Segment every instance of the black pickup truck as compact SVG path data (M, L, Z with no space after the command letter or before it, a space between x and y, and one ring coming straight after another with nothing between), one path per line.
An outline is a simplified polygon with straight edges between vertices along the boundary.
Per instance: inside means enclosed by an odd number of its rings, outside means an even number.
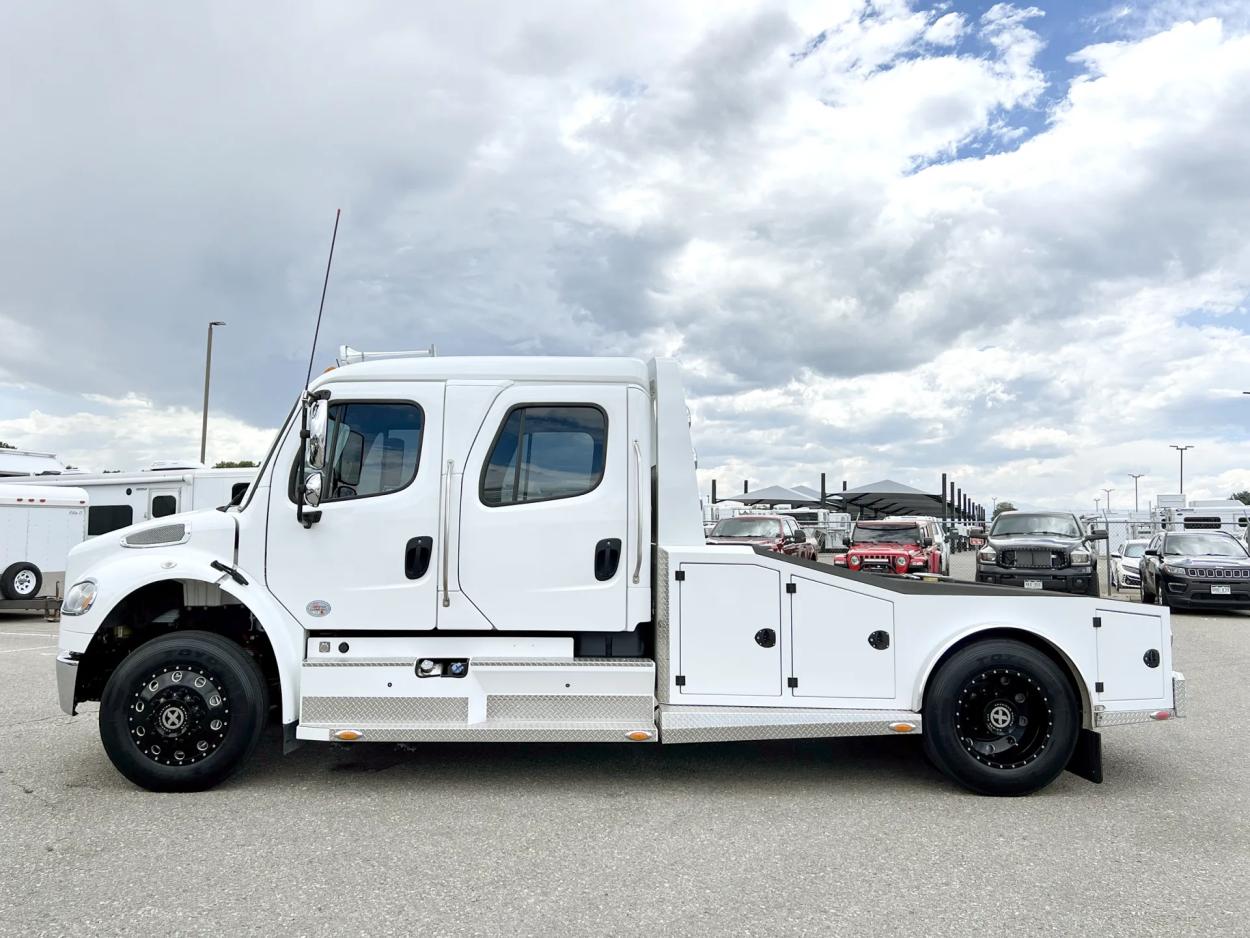
M1004 511L996 517L987 535L983 528L969 532L973 538L987 538L986 544L977 553L977 581L1041 590L1047 590L1099 596L1097 555L1089 542L1106 538L1106 531L1085 531L1075 514L1063 512Z

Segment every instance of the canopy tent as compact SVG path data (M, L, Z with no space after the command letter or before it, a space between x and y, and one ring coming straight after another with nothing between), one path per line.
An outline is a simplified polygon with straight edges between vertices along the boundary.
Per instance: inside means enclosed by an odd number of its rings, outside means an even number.
M929 493L888 479L837 493L849 510L854 509L859 516L882 517L890 515L914 515L943 517L943 501L941 493Z
M772 485L740 494L735 494L725 499L719 499L717 503L731 500L748 505L775 505L784 504L792 506L799 506L820 505L819 493L806 494L795 488L789 488L777 485Z

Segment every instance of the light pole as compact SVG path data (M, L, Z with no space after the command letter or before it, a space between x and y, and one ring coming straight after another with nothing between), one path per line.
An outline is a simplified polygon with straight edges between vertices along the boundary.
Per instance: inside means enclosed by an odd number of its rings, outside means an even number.
M1096 513L1101 512L1101 502L1102 500L1100 496L1095 498Z
M1128 475L1134 479L1134 510L1136 513L1139 509L1138 492L1138 480L1146 474L1143 473L1139 474L1129 473Z
M210 384L213 331L214 327L227 325L222 321L211 321L208 325L207 339L202 420L200 459L201 464L205 461L206 453L206 442Z
M1184 495L1183 478L1184 452L1188 449L1193 448L1193 445L1185 445L1171 444L1171 448L1178 450L1180 454L1180 477L1179 482L1180 484L1179 493Z
M1101 490L1103 490L1106 495L1106 507L1105 509L1108 513L1110 510L1110 495L1113 489L1109 488L1105 488Z

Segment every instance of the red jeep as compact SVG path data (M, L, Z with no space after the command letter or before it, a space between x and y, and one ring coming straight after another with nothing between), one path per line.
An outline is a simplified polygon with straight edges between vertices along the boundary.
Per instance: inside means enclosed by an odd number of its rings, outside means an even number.
M834 563L854 571L865 570L871 572L902 574L917 572L939 573L941 569L941 550L926 533L922 522L892 521L858 521L853 526L847 552L834 558Z
M740 515L720 520L707 537L707 545L726 544L758 546L774 552L816 561L818 554L815 544L809 540L792 517L780 515Z

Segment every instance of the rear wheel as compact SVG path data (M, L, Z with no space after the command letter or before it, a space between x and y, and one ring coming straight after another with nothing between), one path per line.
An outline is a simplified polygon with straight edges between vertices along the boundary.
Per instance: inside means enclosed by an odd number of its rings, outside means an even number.
M28 562L20 562L9 565L0 576L0 593L5 599L18 600L30 599L38 596L42 585L42 576L38 566Z
M1149 604L1154 602L1154 594L1148 590L1146 578L1144 571L1140 575L1139 591L1140 589L1140 601L1144 604Z
M976 793L991 795L1024 795L1045 787L1063 772L1074 751L1080 727L1080 708L1076 693L1066 674L1051 659L1033 647L1014 640L996 639L978 642L959 651L943 664L926 689L923 731L924 750L932 763L953 779Z
M101 699L99 720L102 743L113 765L133 783L152 791L196 791L210 788L234 774L250 756L261 735L267 712L267 689L257 662L235 643L209 632L188 631L174 633L149 641L130 654L110 676Z

